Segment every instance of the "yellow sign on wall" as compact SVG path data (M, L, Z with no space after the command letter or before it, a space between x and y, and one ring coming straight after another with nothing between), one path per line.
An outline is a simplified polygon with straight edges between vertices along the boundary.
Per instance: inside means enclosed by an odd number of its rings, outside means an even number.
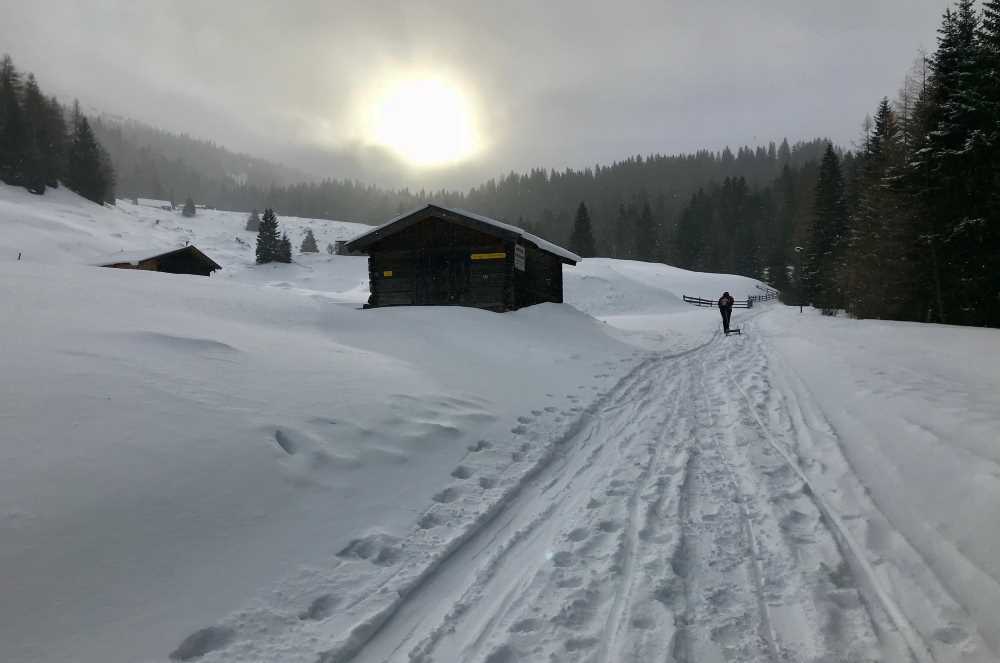
M503 259L507 256L505 252L495 252L493 253L477 253L471 254L471 260L496 260Z
M393 271L389 270L385 271L383 271L383 277L392 277L393 275Z

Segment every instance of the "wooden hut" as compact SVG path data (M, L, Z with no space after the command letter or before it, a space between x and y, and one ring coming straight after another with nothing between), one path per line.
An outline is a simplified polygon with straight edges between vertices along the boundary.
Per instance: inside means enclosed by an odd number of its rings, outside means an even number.
M348 242L345 250L369 255L370 293L368 307L411 305L455 305L475 307L501 312L545 302L563 302L562 264L574 265L581 260L579 256L516 227L471 212L432 205L398 217L375 229Z
M134 269L179 274L185 274L209 276L215 271L221 269L220 265L207 256L193 245L188 245L177 249L161 253L142 253L114 255L99 264L100 266L127 269Z

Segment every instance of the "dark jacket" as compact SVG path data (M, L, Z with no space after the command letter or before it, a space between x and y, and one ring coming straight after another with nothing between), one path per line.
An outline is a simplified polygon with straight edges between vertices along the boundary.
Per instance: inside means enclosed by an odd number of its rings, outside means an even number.
M718 301L718 305L720 310L725 309L729 309L731 310L734 304L734 299L730 296L722 296Z

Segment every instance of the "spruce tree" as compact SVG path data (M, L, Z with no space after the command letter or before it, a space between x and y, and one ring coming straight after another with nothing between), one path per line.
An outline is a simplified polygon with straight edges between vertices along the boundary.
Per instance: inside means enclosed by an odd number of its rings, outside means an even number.
M310 227L306 232L305 236L301 244L300 249L300 253L318 253L319 249L315 238L313 232Z
M29 191L38 194L43 194L50 178L47 154L51 147L47 132L49 128L47 101L41 93L34 76L30 73L23 89L23 105L25 122L27 149L25 155L24 184Z
M74 108L74 133L67 160L67 184L69 188L84 197L99 204L107 200L113 190L113 175L106 156L96 140L87 118L80 114L78 104Z
M272 262L276 260L278 255L280 240L278 234L278 226L277 219L272 209L267 208L259 225L256 248L256 260L257 264L263 264Z
M246 221L245 230L253 232L258 232L259 230L261 221L256 208L251 212Z
M581 201L578 207L574 224L570 240L570 247L572 251L583 258L592 257L596 255L595 243L591 223L590 216L585 203Z
M47 179L46 183L48 187L55 188L66 178L67 168L67 155L69 147L69 135L64 110L55 97L51 97L46 101L45 120L45 138L47 142L44 153L45 163L45 168Z
M182 216L190 218L196 216L196 207L193 199L189 196L186 200L182 210Z
M288 237L284 232L279 242L278 251L275 259L277 262L288 263L292 263L292 247L290 239Z
M25 183L26 170L29 148L28 131L21 102L21 78L10 57L5 55L0 62L0 180L11 185L21 185Z
M635 230L636 244L636 250L635 257L639 260L650 262L657 260L660 255L659 233L655 223L651 207L647 201L643 201L642 207L637 217Z
M822 160L815 192L810 240L803 267L807 299L820 308L827 310L843 308L844 304L841 280L843 273L842 262L847 239L848 219L844 181L838 156L830 143Z

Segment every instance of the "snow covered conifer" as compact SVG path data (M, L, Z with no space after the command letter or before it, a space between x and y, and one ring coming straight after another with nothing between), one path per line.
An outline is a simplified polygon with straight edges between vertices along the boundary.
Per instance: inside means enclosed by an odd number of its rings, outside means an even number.
M278 250L275 260L278 262L287 263L292 263L292 247L291 242L286 233L283 233L279 243Z
M5 56L0 63L0 180L10 185L21 185L24 181L28 148L24 112L20 102L21 88L20 75L9 56Z
M319 249L313 232L311 229L307 229L306 234L301 244L300 251L302 253L318 253Z
M252 210L252 211L248 217L245 227L245 230L255 232L259 231L261 221L258 212L256 208Z
M193 199L189 196L186 200L182 211L182 215L189 218L196 216L196 208Z
M588 210L584 202L580 202L577 212L573 230L570 239L570 249L582 257L594 257L596 251L594 238Z
M655 222L649 201L644 201L636 222L636 259L650 261L656 260L660 252L660 234Z
M114 177L109 161L96 139L87 119L79 110L79 105L75 103L73 115L74 120L73 139L68 153L67 176L67 184L73 191L94 202L100 204L106 201L113 191Z
M273 262L277 259L280 241L278 234L278 228L277 219L272 209L267 208L259 225L256 249L256 260L257 264L263 264Z
M838 156L830 143L822 160L815 192L813 211L813 222L806 262L803 266L808 299L822 309L835 309L843 307L839 283L839 262L842 258L847 233L848 215L845 193L845 185Z

